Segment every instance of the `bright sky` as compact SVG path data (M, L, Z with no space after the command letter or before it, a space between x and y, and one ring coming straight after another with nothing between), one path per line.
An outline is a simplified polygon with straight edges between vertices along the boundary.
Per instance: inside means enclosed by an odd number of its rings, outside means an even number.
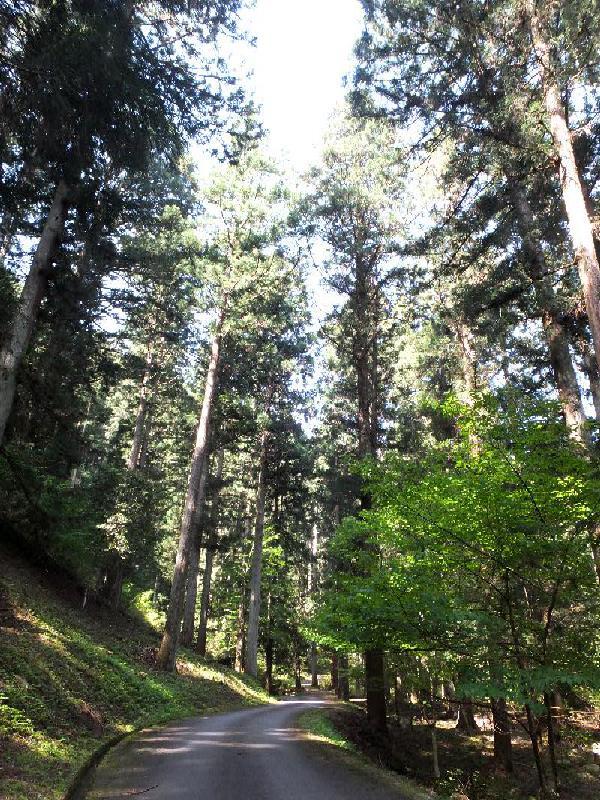
M284 153L286 163L301 172L318 159L321 142L331 114L344 97L343 77L352 70L353 47L362 30L362 11L358 0L256 0L256 6L246 12L244 20L246 26L257 39L257 44L251 53L249 66L254 72L253 87L257 102L262 106L265 127L270 131L269 150L276 156Z
M362 30L362 11L359 0L256 0L256 6L245 13L244 25L256 39L256 46L250 53L246 67L254 72L251 84L256 101L262 108L262 121L269 134L265 148L293 173L300 174L319 161L323 139L330 117L346 96L342 78L351 73L353 66L353 48ZM337 298L320 283L317 270L310 270L307 276L308 287L313 297L313 324L316 329ZM316 416L310 423L302 422L308 431L316 424ZM321 372L322 366L317 365L317 374Z

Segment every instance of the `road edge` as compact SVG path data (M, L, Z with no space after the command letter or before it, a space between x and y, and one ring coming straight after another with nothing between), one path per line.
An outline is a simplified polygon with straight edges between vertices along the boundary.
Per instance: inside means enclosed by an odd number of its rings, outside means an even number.
M342 707L342 703L335 703L328 706L304 711L297 717L296 722L305 739L316 744L326 745L331 748L335 748L335 756L350 766L359 766L379 779L383 779L394 788L405 795L405 800L440 800L438 795L432 790L405 776L399 774L375 762L349 742L336 727L328 713L329 708ZM316 731L311 718L319 718L325 725L322 730ZM335 735L327 734L327 725Z
M146 723L130 731L118 734L100 745L90 755L77 771L70 784L61 800L85 800L85 791L89 788L90 782L95 770L109 753L126 740L133 738L145 731L167 726L173 723L194 718L198 716L206 717L270 705L269 702L261 703L257 703L233 705L229 708L214 710L209 709L192 717L188 714L158 721L154 723Z

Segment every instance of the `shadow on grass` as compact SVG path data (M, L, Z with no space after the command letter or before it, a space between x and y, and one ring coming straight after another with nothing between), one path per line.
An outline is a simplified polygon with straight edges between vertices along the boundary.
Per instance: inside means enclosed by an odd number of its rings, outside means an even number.
M53 800L62 796L72 776L102 742L139 727L157 724L168 720L265 702L267 698L258 686L210 666L184 651L178 675L155 671L143 655L157 643L156 634L122 615L110 615L102 610L85 611L58 597L40 582L39 574L11 557L3 560L4 573L0 587L0 777L2 781L2 800Z

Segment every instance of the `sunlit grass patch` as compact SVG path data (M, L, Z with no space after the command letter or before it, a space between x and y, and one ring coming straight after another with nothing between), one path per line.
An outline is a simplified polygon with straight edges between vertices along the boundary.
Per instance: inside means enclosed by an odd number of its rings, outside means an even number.
M301 714L297 721L298 726L310 741L328 747L329 751L337 753L336 757L341 758L348 769L358 769L369 774L374 783L385 784L393 791L393 796L401 797L405 800L440 800L433 790L419 785L411 779L397 774L370 759L352 742L343 733L334 722L336 713L343 706L339 705L327 708L312 709Z
M102 744L116 736L178 718L216 712L267 702L269 698L255 681L203 661L187 650L180 653L177 675L155 671L151 656L159 640L152 628L138 620L87 607L84 611L70 599L60 600L53 591L40 585L39 576L23 564L2 554L3 566L0 588L4 611L0 618L0 796L5 800L57 800L62 797L77 771Z
M307 733L312 740L318 741L335 746L344 750L355 752L356 748L337 730L326 713L320 709L313 709L302 714L298 720L299 727Z

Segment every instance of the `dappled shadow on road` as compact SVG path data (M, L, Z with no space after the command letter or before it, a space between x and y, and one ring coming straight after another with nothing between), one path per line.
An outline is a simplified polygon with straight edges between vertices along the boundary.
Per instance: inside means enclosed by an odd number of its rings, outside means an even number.
M142 793L149 800L176 797L197 797L190 789L202 783L203 796L212 797L210 784L220 776L219 792L230 782L232 790L240 785L240 774L247 768L249 777L257 758L262 762L261 774L268 775L273 764L280 761L283 756L282 750L291 743L303 738L303 732L287 722L303 709L323 705L320 697L309 696L282 701L278 706L228 714L223 717L205 717L182 721L163 728L147 730L118 746L99 767L89 793L83 796L92 800L115 800Z
M296 726L296 717L304 710L327 705L320 696L309 696L284 701L276 706L228 714L216 717L191 719L156 730L147 730L116 748L99 769L91 791L85 796L86 800L118 800L141 795L148 800L197 800L201 798L224 800L243 797L247 800L340 800L389 800L407 796L379 774L371 774L356 758L341 759L338 748L307 738L305 731Z

